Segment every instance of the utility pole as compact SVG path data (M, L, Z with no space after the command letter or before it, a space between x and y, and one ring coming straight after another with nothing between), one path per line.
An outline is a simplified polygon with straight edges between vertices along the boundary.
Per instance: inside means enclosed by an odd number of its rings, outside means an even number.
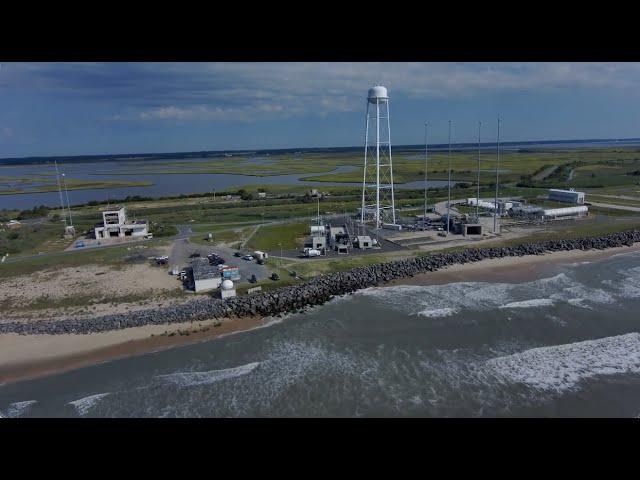
M478 147L477 170L477 186L476 209L476 221L479 221L479 213L480 179L480 160L481 138L481 123L479 120L478 125Z
M500 155L500 119L498 116L497 127L497 148L496 153L497 155L496 172L495 201L494 206L494 224L493 229L495 235L497 232L497 226L498 204L499 175Z
M450 213L451 191L451 120L449 120L448 125L448 140L449 144L448 151L448 192L447 213L447 236L450 232Z

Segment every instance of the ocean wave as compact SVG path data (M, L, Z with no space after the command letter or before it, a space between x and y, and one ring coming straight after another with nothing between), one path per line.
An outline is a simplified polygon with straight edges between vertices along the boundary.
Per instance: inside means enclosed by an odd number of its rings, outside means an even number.
M38 402L35 400L27 400L29 401L14 402L9 405L6 410L0 412L0 418L16 418L21 416L27 412L33 405Z
M67 403L75 408L79 415L85 415L104 398L110 395L112 393L109 392L105 393L101 393L92 395L85 397Z
M371 298L375 301L383 302L385 306L401 311L407 314L434 317L448 316L463 310L483 311L498 308L537 308L549 306L558 301L585 308L582 304L578 305L574 299L580 298L593 303L613 303L615 299L602 289L591 288L570 277L565 272L553 276L522 283L462 282L438 285L419 286L415 285L403 285L387 287L372 287L355 294Z
M584 380L600 375L609 375L625 373L640 373L640 333L634 333L568 344L536 348L510 355L491 359L486 362L486 366L506 381L525 384L540 390L560 392L571 389Z
M432 318L450 316L456 313L457 311L456 309L445 307L446 308L426 309L421 311L416 315Z
M212 384L219 381L244 375L249 373L259 366L261 362L255 362L227 369L214 370L202 372L180 372L169 374L154 377L162 381L172 383L181 387L186 387Z
M499 308L535 308L539 307L550 306L554 303L553 299L547 298L537 298L539 299L534 299L519 301L512 302L499 306Z

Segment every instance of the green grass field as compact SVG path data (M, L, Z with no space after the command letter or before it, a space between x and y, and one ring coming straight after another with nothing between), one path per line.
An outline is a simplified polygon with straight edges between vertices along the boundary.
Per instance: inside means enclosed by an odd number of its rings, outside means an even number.
M247 244L247 248L253 250L274 251L278 251L281 245L283 250L288 250L301 248L304 242L304 238L309 234L309 222L296 222L284 224L260 227Z

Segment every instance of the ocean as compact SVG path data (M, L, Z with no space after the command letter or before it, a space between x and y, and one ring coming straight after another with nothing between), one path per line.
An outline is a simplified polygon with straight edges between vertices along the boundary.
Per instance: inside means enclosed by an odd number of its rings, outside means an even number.
M109 362L35 380L0 386L0 414L4 417L627 417L640 417L640 251L615 255L604 259L563 264L542 264L522 279L460 282L437 285L400 285L368 289L335 299L320 307L272 321L268 326L195 344Z

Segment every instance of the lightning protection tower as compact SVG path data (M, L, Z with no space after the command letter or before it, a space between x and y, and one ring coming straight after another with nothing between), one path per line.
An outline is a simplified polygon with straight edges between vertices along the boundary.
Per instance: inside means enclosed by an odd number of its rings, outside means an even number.
M365 148L361 213L361 222L374 222L376 229L380 228L382 223L396 223L390 131L389 100L387 89L383 86L376 86L368 90L365 136Z

